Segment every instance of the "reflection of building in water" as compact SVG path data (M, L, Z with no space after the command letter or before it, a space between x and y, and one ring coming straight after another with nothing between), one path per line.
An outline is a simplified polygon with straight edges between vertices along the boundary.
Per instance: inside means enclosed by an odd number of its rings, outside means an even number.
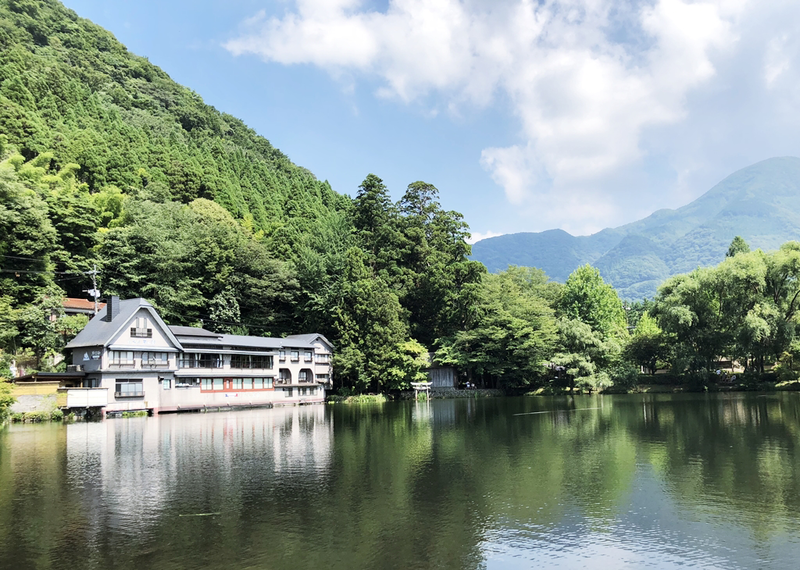
M99 534L110 528L135 536L162 522L163 515L184 512L222 511L228 508L231 495L244 492L262 493L274 488L283 472L289 471L312 483L327 475L330 468L333 442L333 422L323 405L253 410L231 413L192 414L111 420L95 423L75 423L67 426L67 470L70 480L77 482L87 513L90 532Z
M415 401L413 406L411 409L413 421L416 423L421 423L430 424L434 415L433 410L433 406L430 400L423 401Z

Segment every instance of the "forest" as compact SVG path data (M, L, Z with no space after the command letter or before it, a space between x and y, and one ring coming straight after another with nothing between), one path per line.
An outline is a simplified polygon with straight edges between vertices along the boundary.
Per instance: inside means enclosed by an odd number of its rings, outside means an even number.
M350 199L300 167L238 120L204 104L198 95L172 82L162 70L127 51L111 34L52 0L0 0L0 375L9 376L11 363L30 371L52 369L53 357L86 324L86 317L63 315L63 297L85 297L96 265L101 294L148 298L169 324L199 326L219 332L273 336L314 331L325 335L335 344L335 389L342 393L396 392L423 378L430 361L457 369L462 382L510 390L630 390L644 369L703 375L718 369L720 360L737 361L754 373L764 373L774 362L787 380L797 377L795 325L800 293L800 244L791 241L775 252L753 251L736 239L721 264L668 279L653 299L626 306L594 267L580 266L562 285L535 268L512 267L493 275L470 257L469 227L458 212L442 209L436 186L420 181L410 183L397 202L379 176L368 174Z

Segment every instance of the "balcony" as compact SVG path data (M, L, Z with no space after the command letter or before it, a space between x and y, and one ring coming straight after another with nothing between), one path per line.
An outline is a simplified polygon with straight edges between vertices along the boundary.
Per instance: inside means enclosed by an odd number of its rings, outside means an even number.
M123 398L144 398L144 391L127 391L125 392L115 392L114 395L116 399Z
M66 395L66 407L71 408L103 407L107 405L108 401L108 388L59 388L58 393Z
M222 360L179 360L178 364L180 369L219 369L223 368L223 364Z

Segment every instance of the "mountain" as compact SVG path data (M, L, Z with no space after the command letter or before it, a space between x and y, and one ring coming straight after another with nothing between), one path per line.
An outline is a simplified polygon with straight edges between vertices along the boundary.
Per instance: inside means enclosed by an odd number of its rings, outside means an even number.
M563 281L578 266L589 263L597 267L605 279L615 287L623 298L634 299L653 296L658 286L669 276L717 263L723 258L732 239L737 235L742 236L752 248L775 249L786 241L800 239L800 157L780 157L762 161L733 173L690 204L674 210L660 210L641 220L586 236L573 236L561 230L503 235L479 241L473 247L473 258L486 264L490 271L500 271L511 265L535 266L542 269L555 280Z

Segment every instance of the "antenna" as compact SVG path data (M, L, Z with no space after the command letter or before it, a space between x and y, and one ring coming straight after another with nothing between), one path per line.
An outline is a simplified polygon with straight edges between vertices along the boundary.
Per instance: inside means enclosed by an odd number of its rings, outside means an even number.
M97 264L93 264L93 270L84 273L92 276L92 281L93 285L91 290L83 290L90 294L94 299L94 314L96 315L98 312L98 299L100 295L100 292L97 287L97 279L98 271L96 265Z

